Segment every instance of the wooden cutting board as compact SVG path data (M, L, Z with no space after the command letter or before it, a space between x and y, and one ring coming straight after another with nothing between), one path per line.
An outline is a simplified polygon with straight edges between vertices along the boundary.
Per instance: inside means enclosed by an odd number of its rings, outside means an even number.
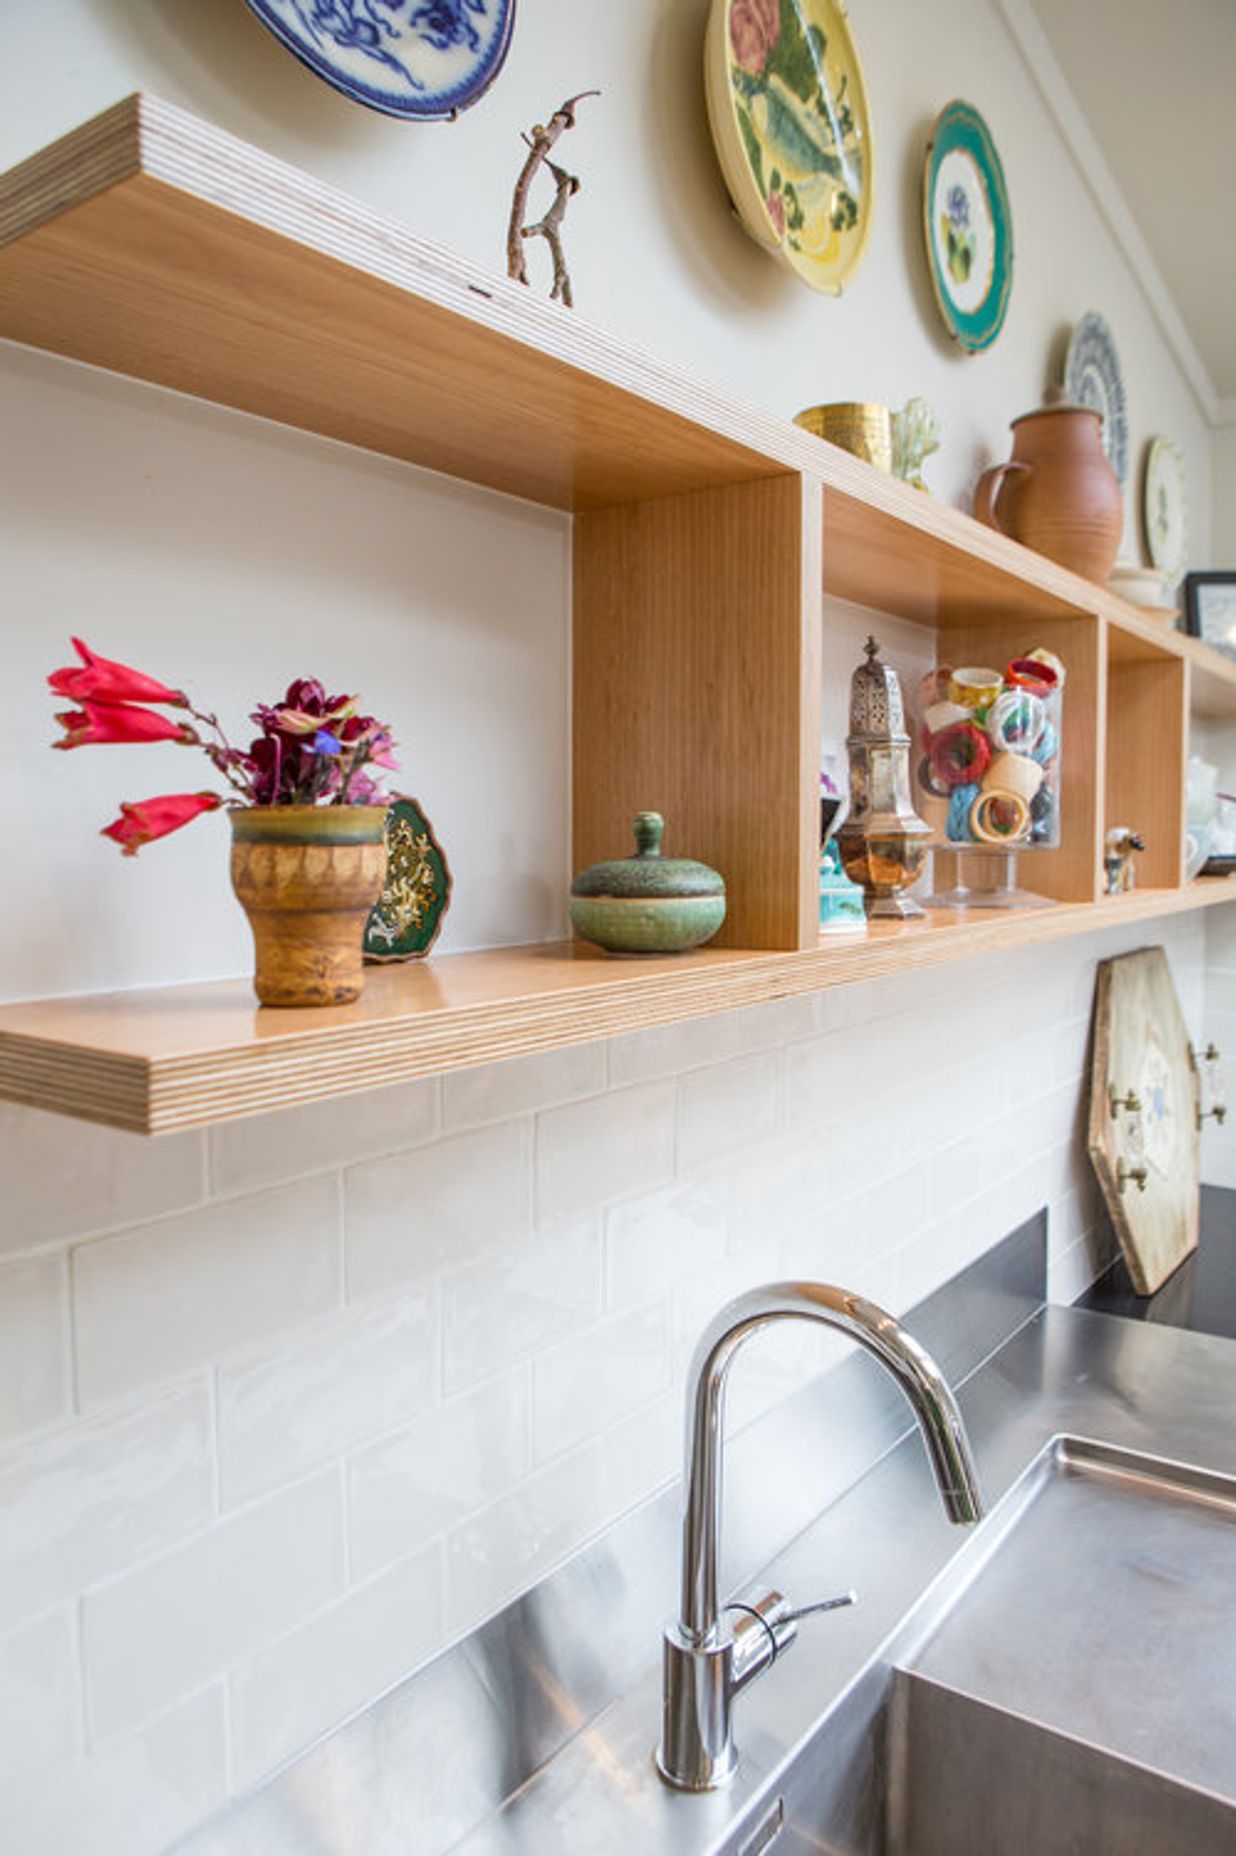
M1199 1189L1198 1075L1165 950L1158 945L1100 963L1095 996L1088 1137L1090 1155L1137 1294L1152 1295L1196 1247L1198 1239ZM1127 1105L1131 1093L1140 1106Z

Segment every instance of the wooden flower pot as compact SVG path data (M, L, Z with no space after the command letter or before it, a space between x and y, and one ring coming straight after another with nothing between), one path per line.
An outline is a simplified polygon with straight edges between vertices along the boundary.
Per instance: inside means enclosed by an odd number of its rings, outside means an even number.
M262 1005L309 1006L345 1004L358 998L363 986L362 942L368 916L382 888L386 861L384 807L346 806L248 807L232 811L231 879L251 925L255 947L254 989Z

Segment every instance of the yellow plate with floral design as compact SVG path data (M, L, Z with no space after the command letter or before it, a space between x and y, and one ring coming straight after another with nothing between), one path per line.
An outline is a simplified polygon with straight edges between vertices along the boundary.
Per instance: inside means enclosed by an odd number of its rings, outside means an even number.
M873 162L870 117L865 81L842 0L714 0L705 41L705 88L712 133L723 176L743 225L756 241L787 263L812 288L836 295L853 276L867 248L873 202Z

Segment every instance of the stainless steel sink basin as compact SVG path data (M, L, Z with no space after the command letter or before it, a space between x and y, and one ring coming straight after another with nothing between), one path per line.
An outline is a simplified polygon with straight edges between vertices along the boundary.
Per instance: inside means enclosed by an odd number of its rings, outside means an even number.
M1063 1856L1066 1851L1110 1856L1206 1856L1236 1850L1236 1480L1077 1438L1054 1438L992 1518L989 1533L962 1555L895 1651L888 1717L887 1856Z

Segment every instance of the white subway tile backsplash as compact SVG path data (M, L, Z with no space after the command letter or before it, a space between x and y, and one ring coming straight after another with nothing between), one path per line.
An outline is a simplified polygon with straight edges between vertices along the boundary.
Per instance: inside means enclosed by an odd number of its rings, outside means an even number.
M817 1026L818 998L807 996L648 1029L611 1040L609 1048L609 1080L612 1088L673 1076L699 1065L713 1064L813 1034Z
M431 1294L421 1290L383 1303L348 1310L261 1359L222 1368L218 1388L218 1421L222 1501L229 1505L250 1499L406 1421L435 1397L439 1375L439 1345L435 1303Z
M33 1772L40 1772L54 1762L60 1770L79 1755L81 1736L81 1672L70 1611L62 1606L0 1639L0 1792L7 1794Z
M728 1202L725 1182L713 1176L680 1181L610 1208L605 1219L606 1306L614 1310L645 1303L665 1295L671 1285L719 1262L726 1255L729 1231Z
M340 1472L333 1470L223 1519L186 1544L85 1595L82 1612L83 1649L91 1732L99 1739L132 1728L316 1613L340 1593L343 1583L343 1504Z
M675 1086L670 1082L622 1089L600 1097L545 1112L537 1118L536 1179L537 1216L541 1222L601 1206L607 1199L638 1191L672 1175L674 1164Z
M202 1201L205 1188L204 1138L197 1132L152 1140L6 1103L0 1103L0 1175L4 1180L4 1208L0 1223L0 1253L14 1253L58 1240L76 1238L179 1211Z
M341 1297L338 1184L329 1177L227 1202L79 1247L73 1258L74 1313L79 1397L85 1404L187 1371L299 1325L336 1304Z
M671 1378L671 1332L668 1306L663 1302L616 1317L537 1357L533 1366L532 1436L535 1459L540 1462L557 1456L624 1417L665 1389Z
M447 1073L442 1080L444 1127L448 1133L515 1116L599 1093L606 1087L606 1046L595 1041L488 1065L481 1065Z
M348 1294L363 1295L427 1278L439 1270L506 1247L529 1227L531 1192L531 1122L520 1119L437 1142L427 1148L354 1167L344 1175Z
M737 1060L688 1073L679 1080L677 1170L687 1172L772 1134L780 1105L780 1074L777 1055L767 1054Z
M601 1448L592 1444L528 1476L516 1490L460 1525L447 1536L447 1633L451 1638L470 1629L544 1576L600 1528L610 1511Z
M6 1454L0 1462L0 1629L45 1609L207 1525L214 1501L209 1400L204 1382L159 1396L149 1404L68 1425Z
M348 1715L372 1701L420 1664L442 1641L444 1611L442 1549L437 1545L349 1592L341 1600L264 1651L235 1674L231 1681L232 1781L240 1788L251 1784Z
M0 1772L9 1765L20 1856L150 1856L222 1799L227 1721L233 1788L247 1784L539 1578L598 1530L679 1474L685 1359L722 1303L758 1282L797 1276L840 1282L901 1313L1044 1203L1050 1204L1051 1291L1073 1297L1110 1255L1111 1238L1085 1155L1083 1066L1096 959L1118 943L1106 936L1081 952L1052 949L851 988L218 1128L209 1136L214 1187L237 1197L202 1205L205 1141L142 1143L0 1110L0 1146L29 1143L47 1205L17 1193L25 1222L0 1247L32 1251L0 1268L0 1432L13 1438L0 1469ZM805 1328L773 1330L747 1349L728 1394L728 1424L738 1429L837 1358L842 1342ZM1200 1013L1201 924L1163 924L1188 1009ZM1236 1177L1236 1133L1208 1131L1206 1175ZM74 1365L86 1417L69 1417ZM1206 1035L1236 1026L1211 1007ZM67 1263L53 1243L86 1238Z
M683 1469L684 1431L684 1387L677 1382L606 1432L600 1442L603 1482L614 1518L681 1476Z
M439 1081L433 1077L268 1114L221 1123L208 1132L212 1187L218 1194L236 1194L409 1148L436 1135L439 1124Z
M49 1255L0 1268L0 1441L54 1421L67 1413L70 1404L67 1272L63 1258Z
M347 1468L352 1579L364 1580L482 1508L513 1487L527 1471L529 1457L527 1376L522 1372L489 1381L477 1391L437 1406L394 1436L354 1455Z
M447 1275L442 1284L444 1385L448 1392L460 1391L521 1360L599 1318L601 1296L601 1238L597 1219L565 1219L499 1255Z
M3 1819L4 1849L20 1856L158 1856L222 1805L227 1790L223 1686L217 1685L186 1700L139 1733L57 1766L53 1783L44 1771L6 1797Z

